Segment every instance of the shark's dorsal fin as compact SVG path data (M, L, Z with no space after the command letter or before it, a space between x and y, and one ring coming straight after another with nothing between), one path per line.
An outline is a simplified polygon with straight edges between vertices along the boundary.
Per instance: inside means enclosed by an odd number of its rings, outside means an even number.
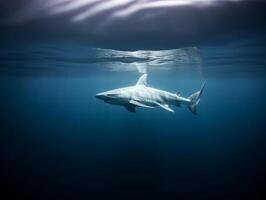
M136 84L137 85L142 85L147 86L147 77L148 75L147 74L143 74L138 80Z

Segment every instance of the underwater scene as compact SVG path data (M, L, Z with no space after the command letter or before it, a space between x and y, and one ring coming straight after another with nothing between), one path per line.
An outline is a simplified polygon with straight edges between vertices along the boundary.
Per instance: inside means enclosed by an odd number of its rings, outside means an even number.
M92 0L50 0L45 2L38 0L20 1L12 0L0 2L0 114L0 183L3 190L0 199L164 199L168 200L177 199L191 200L198 199L227 199L264 199L265 177L266 168L265 149L266 130L265 121L266 83L266 46L264 14L266 3L262 1L204 0L171 1L153 0L144 1Z

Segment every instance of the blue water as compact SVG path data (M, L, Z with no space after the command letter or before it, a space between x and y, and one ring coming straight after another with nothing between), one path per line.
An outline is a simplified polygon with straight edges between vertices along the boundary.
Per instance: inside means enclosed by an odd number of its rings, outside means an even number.
M13 45L7 45L1 49L0 59L1 123L1 179L8 187L8 191L16 191L15 195L22 196L26 199L205 199L237 199L245 197L255 198L263 187L262 177L265 173L264 144L265 139L266 63L265 46L260 41L244 40L237 43L201 46L190 49L156 53L147 51L141 52L137 55L129 51L125 52L92 48L78 43L32 43ZM205 79L206 85L199 107L199 112L197 116L192 115L186 107L174 108L174 114L158 108L153 109L137 108L135 115L122 107L107 104L95 98L95 93L135 84L140 75L135 65L148 68L148 81L150 86L173 92L179 91L185 98L199 89Z

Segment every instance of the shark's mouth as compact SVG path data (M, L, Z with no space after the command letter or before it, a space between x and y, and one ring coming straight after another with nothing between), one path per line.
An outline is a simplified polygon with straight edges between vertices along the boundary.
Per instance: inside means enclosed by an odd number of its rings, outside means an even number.
M107 99L103 101L106 103L116 105L120 105L122 101L121 101L118 99Z

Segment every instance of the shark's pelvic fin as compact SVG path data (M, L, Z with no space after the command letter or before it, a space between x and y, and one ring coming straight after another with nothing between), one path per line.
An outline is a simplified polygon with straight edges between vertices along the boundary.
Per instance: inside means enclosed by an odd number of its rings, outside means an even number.
M138 80L136 84L137 85L142 85L147 86L147 77L148 75L147 74L143 74Z
M134 100L130 100L129 103L135 105L136 106L148 108L155 108L150 106L149 106Z
M174 110L170 108L168 104L164 104L164 105L157 102L155 102L157 105L166 110L170 112L174 112Z
M133 105L128 104L128 105L125 106L125 107L129 112L136 113L135 106Z

